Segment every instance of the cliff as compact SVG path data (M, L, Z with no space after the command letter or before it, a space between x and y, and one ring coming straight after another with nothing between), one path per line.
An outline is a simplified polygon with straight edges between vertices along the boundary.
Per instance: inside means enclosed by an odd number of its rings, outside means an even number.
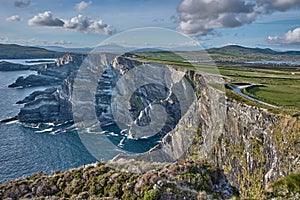
M116 165L124 165L127 161L135 164L141 162L174 162L178 164L178 160L187 160L195 163L208 162L210 166L216 166L220 171L224 170L224 177L218 180L222 182L228 180L227 186L231 188L231 195L217 197L227 198L235 194L234 188L237 188L241 198L254 198L259 199L265 197L263 192L271 182L282 176L285 176L300 169L300 162L299 158L300 146L299 140L300 136L300 128L299 119L286 116L275 115L263 109L243 104L232 100L225 97L224 90L211 83L222 85L222 80L216 76L211 76L193 71L179 68L174 68L182 73L192 85L195 91L195 100L183 114L179 121L169 121L166 128L172 128L171 132L159 134L163 141L146 153L131 156L125 155L119 155L111 162ZM73 92L75 73L71 72L60 87L42 94L38 93L24 101L25 105L19 113L20 122L48 122L57 122L72 120L72 116L70 99ZM115 58L111 55L102 55L101 59L102 63L109 66L98 82L96 96L96 104L97 118L102 126L110 124L113 120L109 105L112 94L112 85L106 83L115 83L116 77L121 77L130 70L142 63L122 57ZM201 190L200 188L190 188L189 182L194 180L196 185L204 183L197 178L188 178L182 186L171 195L181 195L188 191L191 199L195 199ZM134 117L141 112L148 102L147 96L141 96L142 92L138 90L137 94L141 99L140 105L131 109ZM1 186L3 195L7 197L9 189L21 185L17 180ZM99 188L95 187L93 191L100 195L109 196L120 198L119 195L105 192L103 187ZM66 194L68 195L88 191L88 195L95 194L87 188L79 186L73 189L80 189ZM112 176L109 169L105 177L100 177L91 184L98 184ZM65 189L62 188L49 193L43 192L35 196L51 196ZM54 178L43 175L42 179L51 185L56 182L47 182ZM74 177L63 177L64 181L75 181ZM209 190L213 195L218 191L226 192L225 188L218 190ZM168 66L168 73L173 73L174 67ZM140 168L139 173L148 174L147 170ZM23 182L30 185L33 181L28 178ZM122 192L124 187L124 180L120 181ZM128 178L142 175L127 174ZM142 120L133 122L137 124L147 122ZM84 168L80 168L77 173L84 173ZM176 109L170 109L170 114L176 113ZM183 82L178 85L182 88L187 82ZM195 177L199 173L196 169L195 174L190 176ZM60 176L69 176L67 171L65 175L61 172ZM135 198L141 197L139 193L135 193ZM150 174L148 180L157 175ZM162 191L159 191L160 197L164 197ZM164 171L166 177L171 172ZM85 80L83 75L81 80L88 81L94 80ZM148 116L142 113L141 118ZM181 179L171 179L176 182ZM68 65L73 62L70 58ZM156 91L162 92L160 87ZM171 191L166 187L164 191ZM167 103L161 105L168 107ZM81 102L84 106L87 102ZM93 173L99 173L98 169ZM142 196L147 195L143 192Z
M197 93L197 99L187 112L181 119L175 128L168 135L164 137L160 145L148 152L140 155L130 156L126 156L120 155L114 159L117 163L119 159L129 159L155 161L175 160L179 158L188 158L196 160L206 160L224 170L227 177L231 184L239 190L241 197L261 198L262 192L267 184L274 180L278 177L287 175L300 169L300 162L299 158L300 146L299 142L300 134L300 126L299 119L287 116L281 116L270 113L267 110L243 104L223 97L221 91L209 86L206 82L209 82L208 77L187 71L187 75L194 83ZM190 149L186 149L191 144Z
M11 85L11 87L22 86L22 87L31 86L39 86L43 85L48 86L54 85L57 87L51 87L44 91L37 91L33 93L27 97L23 100L16 103L19 104L24 104L24 106L20 111L18 117L21 122L37 123L42 122L52 122L59 123L68 121L72 121L72 111L70 99L71 93L71 86L75 76L76 76L76 70L78 70L82 61L86 57L83 55L74 55L66 54L64 57L58 58L55 64L49 64L42 68L38 68L38 75L32 75L25 78L21 77L17 79L15 83Z

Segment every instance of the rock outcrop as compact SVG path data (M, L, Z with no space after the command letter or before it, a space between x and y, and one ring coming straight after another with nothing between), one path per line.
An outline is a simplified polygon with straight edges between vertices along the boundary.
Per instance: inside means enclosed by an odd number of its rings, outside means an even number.
M242 197L260 198L265 187L269 182L280 176L288 174L300 168L300 145L299 141L300 135L299 119L271 114L266 110L242 104L226 98L223 90L210 83L217 83L222 84L220 77L207 75L184 69L175 69L181 71L184 75L193 85L196 95L196 99L189 106L179 121L169 123L168 127L176 126L167 134L163 134L161 143L146 153L131 156L127 155L120 155L114 159L115 164L125 159L130 159L136 161L161 162L169 161L173 162L181 159L200 160L205 160L223 169L230 183L239 190ZM101 64L107 66L102 72L101 79L97 75L97 71L93 68L89 68L94 72L95 77L90 78L88 70L80 76L80 84L76 86L86 91L80 95L93 98L96 103L93 108L97 114L96 118L88 113L95 114L86 108L83 113L87 113L81 117L88 119L87 125L83 123L83 127L93 125L98 123L102 126L110 125L114 122L111 105L112 89L117 80L136 66L142 63L121 57L114 59L114 55L103 55L98 58ZM59 122L72 119L71 104L75 77L76 73L69 68L68 77L58 89L34 95L25 100L25 104L18 115L21 122ZM138 116L149 102L141 89L135 94L141 99L139 106L131 106L132 116ZM96 80L95 94L83 88ZM136 123L147 123L147 115L141 114L141 121ZM64 68L75 61L68 58L70 62L59 67ZM87 104L83 101L80 105L85 109ZM44 74L55 72L45 70ZM171 109L171 114L176 112ZM74 113L80 115L82 113Z
M76 74L76 70L78 70L82 61L84 58L84 56L73 56L67 55L58 60L57 64L52 64L47 67L42 68L38 70L39 75L32 75L25 78L19 78L13 86L27 87L25 86L41 86L39 85L49 86L53 85L57 87L47 89L44 91L38 91L33 93L21 101L17 102L19 104L24 104L24 107L19 111L18 117L21 122L37 123L42 122L50 122L59 123L73 120L72 112L72 108L70 100L71 96L71 91L72 83Z
M62 85L58 88L50 88L44 91L35 92L21 101L16 103L23 104L24 102L24 107L20 111L18 115L18 119L22 122L35 123L41 123L39 122L45 123L50 122L57 123L61 123L73 120L71 104L66 93L68 93L68 88L63 85L68 85L68 79L66 79Z
M26 76L28 77L20 77L12 84L8 86L10 87L23 87L46 86L60 86L64 80L68 77L74 72L79 69L81 63L85 57L85 55L80 55L76 54L76 55L67 54L62 57L57 59L55 63L41 65L27 66L23 66L24 69L29 69L37 71L37 74Z
M38 75L33 74L26 77L21 76L12 84L8 86L13 88L16 87L20 87L27 88L25 87L43 86L50 86L57 85L57 86L61 84L61 79L54 77L50 76Z

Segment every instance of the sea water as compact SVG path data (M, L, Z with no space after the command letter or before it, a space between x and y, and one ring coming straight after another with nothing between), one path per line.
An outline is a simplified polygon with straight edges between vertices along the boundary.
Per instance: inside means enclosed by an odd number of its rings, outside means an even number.
M82 143L76 131L63 132L55 135L41 131L41 132L17 122L12 122L5 124L0 124L0 183L9 180L18 178L42 171L49 173L56 170L64 170L81 166L85 164L96 162L98 160L90 154ZM21 89L13 88L8 88L7 86L15 81L20 76L26 76L35 72L29 71L19 71L15 72L0 72L0 120L6 119L17 115L22 105L14 104L34 91L44 89L46 88L25 88Z

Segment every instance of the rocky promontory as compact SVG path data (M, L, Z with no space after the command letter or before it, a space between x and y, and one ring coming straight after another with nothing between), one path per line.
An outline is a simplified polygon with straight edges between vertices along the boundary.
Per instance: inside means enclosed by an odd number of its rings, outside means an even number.
M9 87L25 87L48 86L60 86L64 80L80 67L80 65L85 56L86 55L81 55L75 54L73 55L67 54L62 57L57 59L55 63L51 63L35 65L24 65L8 63L3 63L3 69L18 70L33 70L37 72L37 74L33 74L26 77L21 76L13 83ZM0 68L1 70L1 63Z
M221 84L219 77L211 77L192 70L177 68L192 84L196 94L195 100L183 114L179 121L169 121L165 129L172 127L172 131L161 135L162 139L161 143L145 153L132 156L124 155L117 156L112 162L121 166L125 160L132 160L133 163L147 162L175 162L161 168L162 170L170 166L179 166L175 168L183 172L183 179L175 175L172 179L172 171L158 171L158 174L145 171L140 174L125 174L125 179L132 177L133 182L124 184L121 180L114 182L112 176L123 177L122 173L108 167L104 174L99 168L91 168L86 172L86 168L55 174L49 177L43 174L35 176L42 178L28 178L2 185L2 195L7 196L21 197L52 196L70 198L72 194L85 195L88 199L95 195L109 197L121 198L130 191L134 199L144 197L149 190L158 198L183 199L182 193L191 199L200 198L199 194L204 195L203 199L208 198L214 198L215 191L224 191L215 198L227 198L235 194L235 187L239 192L240 197L259 199L264 197L265 191L270 183L282 176L286 176L300 169L299 145L300 131L299 119L283 115L273 114L266 110L234 101L225 97L223 90L206 83L217 81ZM56 123L73 120L72 105L72 96L74 89L74 82L79 65L75 58L67 56L68 62L60 62L59 66L52 66L41 71L42 75L54 76L56 70L62 69L61 79L63 79L60 86L41 92L36 92L21 101L24 105L18 116L20 121L26 123L52 122ZM97 113L97 118L102 126L109 124L113 121L110 104L112 95L112 89L117 80L129 71L137 66L145 64L141 62L132 60L123 56L119 57L105 54L97 57L106 67L101 77L94 80L84 73L79 77L81 82L87 84L97 80L96 91L93 95L95 102L94 108ZM227 184L226 188L231 188L227 196L223 194L225 190L223 186L217 186L210 188L200 188L205 184L203 180L213 183L198 166L199 162L207 162L217 170L224 171L224 176L219 173L217 180ZM129 106L132 116L140 116L141 121L135 120L135 124L147 122L147 113L142 112L145 105L149 103L147 88L142 88L135 93L140 99ZM145 189L135 190L136 184L141 184L140 176L145 180L155 180L152 184L147 182ZM83 182L89 180L91 171L95 174L102 174L92 180L87 187ZM159 181L164 176L168 187L160 187L155 181ZM178 186L169 187L169 183L181 183L181 179L185 183ZM24 191L19 194L12 194L12 191ZM170 115L176 113L175 109L170 109ZM89 102L81 101L81 105L85 106ZM180 164L182 160L187 160L184 165ZM170 71L172 74L172 66L167 66ZM131 86L132 82L128 80L127 84ZM167 107L171 105L166 103L162 105ZM20 190L20 185L27 190ZM157 76L161 76L164 74L159 72ZM92 67L88 70L96 71ZM82 85L75 85L80 89ZM166 192L171 195L164 196ZM185 171L187 166L192 166ZM164 102L164 96L160 100ZM74 185L70 188L66 185ZM89 95L89 91L85 94ZM193 185L189 185L192 181Z

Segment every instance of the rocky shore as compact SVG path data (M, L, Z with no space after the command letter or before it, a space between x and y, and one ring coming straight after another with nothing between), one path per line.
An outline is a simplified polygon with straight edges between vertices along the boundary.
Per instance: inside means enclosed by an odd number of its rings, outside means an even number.
M62 57L57 59L55 63L48 64L30 65L31 66L18 64L8 63L3 63L3 70L32 70L37 72L37 74L30 75L26 77L20 77L13 83L8 87L20 87L20 88L24 87L47 86L60 86L65 79L78 69L81 63L85 56L83 55L73 55L67 54ZM0 65L0 71L1 69L1 63Z
M192 83L196 93L196 99L184 113L182 118L177 122L171 120L167 127L174 129L166 134L162 134L162 142L156 147L145 153L132 156L119 155L112 162L122 167L124 160L130 160L134 163L145 162L176 162L173 164L169 164L156 173L144 171L140 174L122 173L103 165L87 169L83 168L55 174L49 177L43 174L37 175L20 180L6 183L0 186L0 196L14 198L25 197L29 198L47 196L53 198L60 197L68 198L74 195L84 195L88 198L99 197L125 198L128 193L132 193L132 198L137 199L149 195L153 195L157 198L182 199L187 196L191 199L201 199L228 198L235 195L244 198L260 199L266 197L264 192L269 184L281 176L285 176L300 169L299 143L300 133L300 126L299 119L286 116L280 116L270 113L266 110L247 105L225 98L223 91L210 86L207 82L221 81L213 77L205 76L196 72L184 69L180 69ZM71 100L76 73L84 57L68 55L56 64L40 70L38 76L44 76L55 77L61 81L59 86L31 94L19 103L24 105L17 118L22 122L27 123L51 122L58 123L73 120ZM95 108L100 125L104 126L113 122L113 118L110 107L112 91L116 78L121 77L128 71L141 63L124 57L115 57L111 55L101 55L101 62L107 65L106 71L98 81L97 90L95 94ZM141 99L140 107L148 103L146 96L142 96L141 92L137 94ZM131 113L136 116L142 110L138 107L132 107ZM213 165L218 175L214 176L211 171L206 170ZM136 189L141 182L145 183L145 189ZM168 166L176 167L175 171L167 171ZM93 81L82 76L82 81L86 82ZM113 176L124 178L115 182ZM210 167L200 164L207 161ZM166 188L157 183L160 179ZM126 182L127 178L133 182ZM84 183L88 180L89 186ZM86 101L81 103L86 106ZM209 187L204 186L209 182ZM172 114L176 110L171 110ZM74 186L66 187L70 184Z

